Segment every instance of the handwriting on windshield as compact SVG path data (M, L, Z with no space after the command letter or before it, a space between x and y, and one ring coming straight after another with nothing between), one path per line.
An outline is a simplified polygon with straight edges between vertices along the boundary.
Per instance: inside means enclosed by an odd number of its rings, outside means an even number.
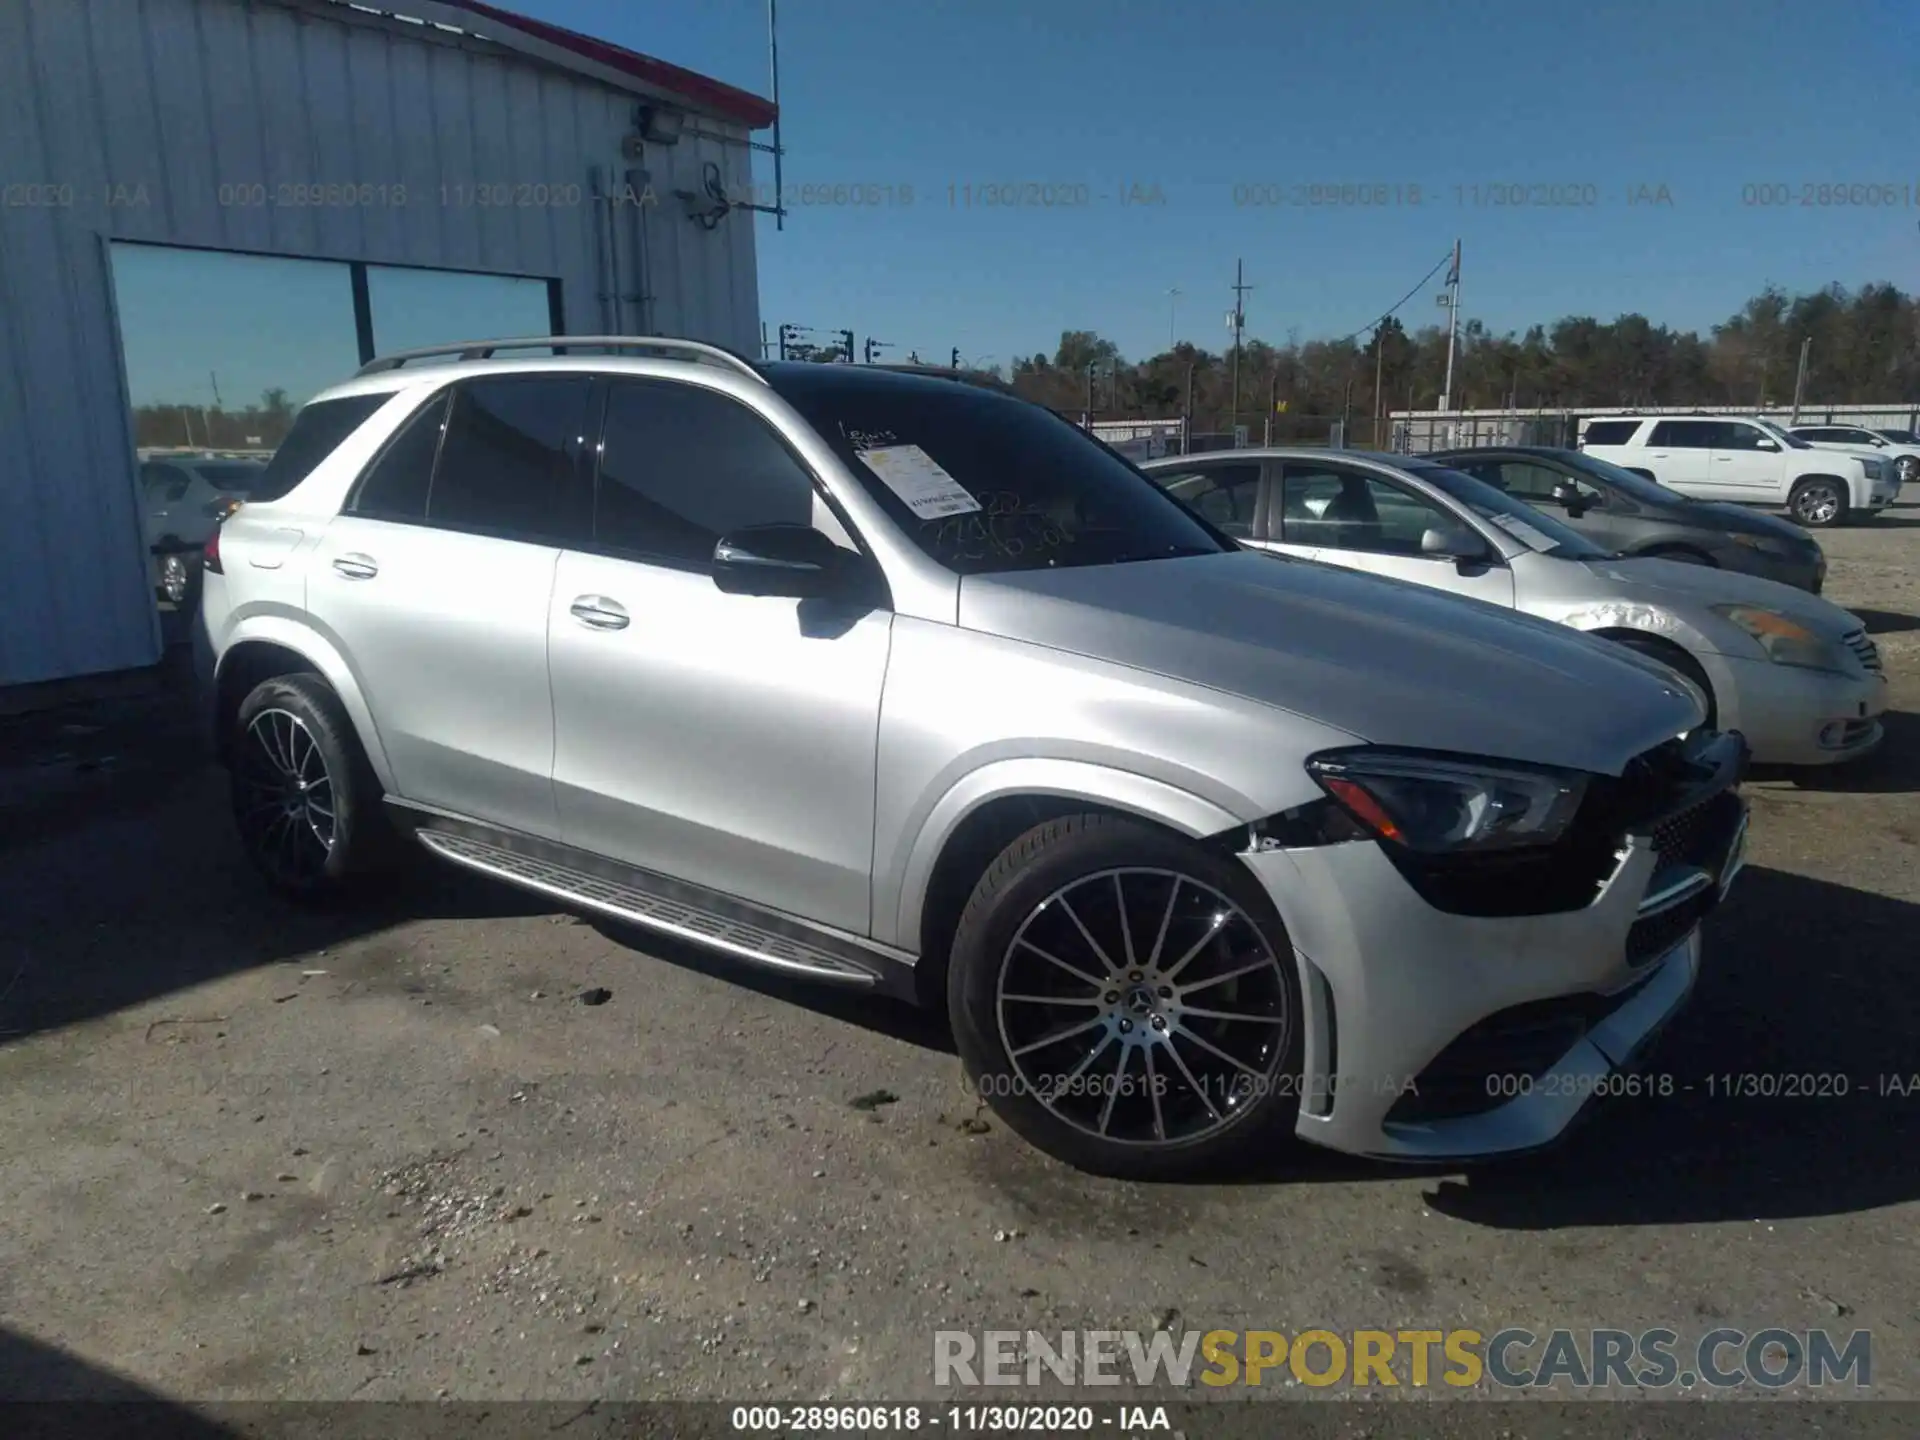
M1046 511L1026 503L1017 491L984 491L977 495L981 510L941 521L933 541L937 552L959 563L978 562L991 557L1013 561L1064 547L1067 537Z

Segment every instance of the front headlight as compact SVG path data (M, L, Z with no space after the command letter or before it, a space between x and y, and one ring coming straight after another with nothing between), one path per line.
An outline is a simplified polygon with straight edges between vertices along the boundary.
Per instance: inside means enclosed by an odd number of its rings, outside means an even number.
M1836 646L1798 622L1776 612L1753 606L1725 605L1713 607L1714 612L1740 628L1753 638L1772 662L1806 668L1844 672L1845 664Z
M1875 481L1884 478L1885 469L1884 462L1877 458L1868 458L1862 457L1862 462L1868 480Z
M1305 767L1318 784L1358 822L1377 837L1423 852L1482 851L1551 844L1567 830L1585 793L1587 777L1581 773L1491 761L1445 758L1415 753L1367 748L1323 753L1309 759Z

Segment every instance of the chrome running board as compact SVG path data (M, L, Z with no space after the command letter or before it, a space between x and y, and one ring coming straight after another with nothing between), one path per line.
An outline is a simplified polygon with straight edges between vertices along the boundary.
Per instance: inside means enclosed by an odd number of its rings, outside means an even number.
M911 996L913 957L814 926L699 887L606 860L555 843L408 806L395 805L415 827L415 838L429 851L460 866L579 907L779 971L852 987Z

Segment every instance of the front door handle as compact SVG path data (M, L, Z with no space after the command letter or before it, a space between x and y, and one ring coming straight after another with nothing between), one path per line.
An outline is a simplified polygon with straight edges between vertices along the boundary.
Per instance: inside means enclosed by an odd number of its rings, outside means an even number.
M584 595L575 599L570 606L570 614L589 627L604 630L617 630L626 628L630 622L630 616L623 606L608 597L597 595Z
M332 566L341 576L351 579L370 579L378 574L378 566L372 557L359 553L347 553L336 557L332 562Z

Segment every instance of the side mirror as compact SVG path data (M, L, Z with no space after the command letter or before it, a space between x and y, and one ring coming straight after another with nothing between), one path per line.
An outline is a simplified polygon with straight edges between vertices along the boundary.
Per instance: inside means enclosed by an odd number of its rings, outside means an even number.
M1475 536L1460 526L1438 526L1426 529L1422 534L1420 548L1422 554L1430 557L1450 559L1465 563L1484 561L1487 555L1486 546Z
M802 599L821 597L831 591L841 570L841 550L824 534L808 525L782 523L741 528L722 537L716 544L712 561L712 576L717 587L724 593Z
M1577 518L1592 506L1576 484L1570 480L1563 479L1555 484L1552 491L1552 499L1566 510L1571 517Z
M1759 451L1778 453L1781 447L1778 444L1770 440L1763 440L1758 441L1755 447Z

